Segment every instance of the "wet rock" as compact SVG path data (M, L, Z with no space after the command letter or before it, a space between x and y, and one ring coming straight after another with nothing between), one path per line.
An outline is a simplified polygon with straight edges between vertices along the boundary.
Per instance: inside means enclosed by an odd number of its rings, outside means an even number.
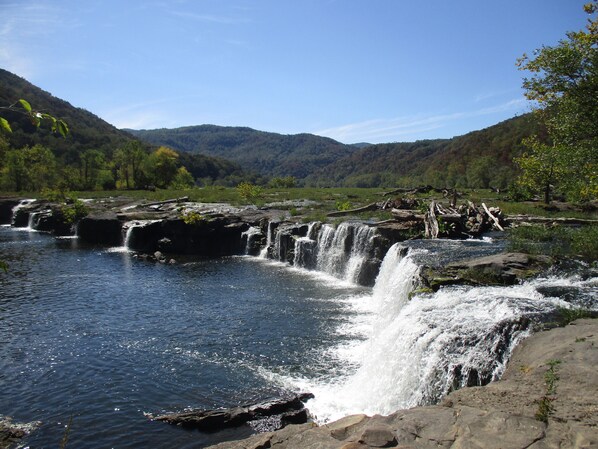
M538 255L531 255L520 253L503 253L470 260L450 263L445 267L424 267L421 274L425 285L435 291L445 285L463 284L482 285L512 285L526 278L534 276L547 269L553 264L553 260L548 256Z
M255 425L259 429L276 430L290 424L303 424L309 419L309 415L304 406L304 401L314 397L310 394L303 394L289 398L272 400L256 404L216 410L194 410L186 412L156 416L153 419L188 428L192 428L207 432L214 432L230 427L237 427L252 421L263 421ZM277 416L277 420L266 420L266 418Z
M122 223L117 219L116 214L109 212L85 217L80 220L77 229L77 234L80 239L88 243L95 244L113 246L117 246L121 245L123 240L122 231Z
M0 199L0 224L9 224L12 222L13 208L19 204L21 200L14 198L7 198L5 199Z
M41 424L40 422L22 423L17 423L13 422L11 417L4 416L0 415L0 449L7 449L14 446L16 444L24 437L34 430Z

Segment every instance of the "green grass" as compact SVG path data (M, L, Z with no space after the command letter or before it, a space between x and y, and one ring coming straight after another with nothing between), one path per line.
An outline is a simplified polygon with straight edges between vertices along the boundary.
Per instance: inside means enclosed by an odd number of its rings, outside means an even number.
M535 226L523 226L508 230L508 250L533 254L545 254L557 257L579 257L585 260L592 261L598 260L598 225L589 225L576 228L560 226L549 227L539 225Z
M553 400L554 402L557 388L557 383L559 379L558 371L558 367L562 362L559 360L550 360L546 363L549 367L544 376L546 391L545 395L538 401L538 409L535 415L536 419L546 423L550 415L554 414L554 409Z
M263 188L259 197L254 201L258 207L273 202L279 202L304 199L315 201L319 205L311 207L311 211L299 210L297 215L322 211L330 212L336 210L338 204L350 204L353 209L375 202L380 202L393 197L406 196L402 194L391 196L382 196L382 193L392 190L381 188L326 188L302 187L300 188ZM217 203L222 202L237 205L248 204L239 194L239 190L234 187L210 186L206 187L181 190L160 189L153 192L145 190L126 190L70 192L76 198L102 198L119 196L128 197L134 200L158 201L187 196L193 201L198 202ZM550 217L594 218L598 218L598 214L594 212L570 211L554 211L544 209L543 204L527 202L523 203L509 202L503 200L504 195L485 190L463 190L463 196L458 199L458 204L465 204L469 200L478 205L483 201L489 206L498 206L506 214L523 214ZM443 198L442 193L430 192L431 193L411 195L419 199L428 200L434 199L448 205L450 198ZM10 192L0 192L0 197L11 197L18 196L36 198L42 198L43 194L27 192L20 193ZM367 215L358 218L368 219ZM294 206L288 206L289 211Z

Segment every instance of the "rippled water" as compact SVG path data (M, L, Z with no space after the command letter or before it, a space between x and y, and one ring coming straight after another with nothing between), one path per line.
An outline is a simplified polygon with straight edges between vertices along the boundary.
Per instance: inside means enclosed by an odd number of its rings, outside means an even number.
M41 420L44 424L24 442L32 448L58 447L70 415L74 415L68 447L85 448L171 448L195 448L248 434L248 429L208 435L147 420L143 412L179 411L186 407L213 408L261 400L281 392L263 373L281 371L312 377L330 370L335 361L322 355L326 349L346 337L336 329L353 314L345 299L359 294L362 289L349 286L331 288L330 279L321 279L265 261L243 258L192 261L172 266L135 261L129 253L82 246L76 239L57 240L47 235L1 227L0 232L0 256L10 264L9 274L0 274L0 412L19 421Z
M125 248L109 249L85 246L76 239L56 239L39 233L0 227L0 258L10 263L10 272L0 275L0 414L12 416L16 421L43 421L42 427L24 441L31 448L58 448L67 421L74 416L68 448L196 448L249 435L249 427L209 435L148 420L144 413L233 406L263 400L294 389L312 391L316 396L307 406L322 421L353 413L389 413L399 408L435 402L455 385L468 384L470 379L499 377L512 347L528 334L528 328L517 323L549 316L556 307L598 307L598 277L593 269L582 275L560 273L509 287L450 287L433 294L410 295L421 263L441 265L456 259L477 257L501 251L504 243L490 239L460 242L443 240L411 242L409 250L397 244L388 251L374 288L362 288L324 273L311 272L261 258L237 257L209 260L181 260L174 266L137 261Z

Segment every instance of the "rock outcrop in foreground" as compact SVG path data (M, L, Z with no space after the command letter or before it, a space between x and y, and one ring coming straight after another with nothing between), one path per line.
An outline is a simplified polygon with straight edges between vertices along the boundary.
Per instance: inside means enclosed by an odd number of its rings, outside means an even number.
M211 449L359 449L389 447L403 448L460 448L542 449L549 448L589 448L598 446L598 320L577 320L568 326L539 333L529 338L516 348L502 380L483 387L465 388L452 393L439 405L402 410L388 416L353 415L319 427L315 424L291 425L279 431L256 435L244 440L218 444Z

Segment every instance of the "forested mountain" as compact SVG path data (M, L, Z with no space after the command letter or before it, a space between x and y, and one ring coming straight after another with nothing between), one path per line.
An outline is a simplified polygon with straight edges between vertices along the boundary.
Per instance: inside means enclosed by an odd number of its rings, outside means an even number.
M156 167L151 164L165 162L153 155L156 149L151 145L143 143L129 133L118 129L91 113L53 96L22 78L0 68L0 116L7 120L13 132L0 131L0 189L11 190L38 190L45 187L52 188L59 186L75 189L141 188L148 185L163 184L163 180L156 179ZM173 170L183 167L197 180L206 183L218 182L233 185L247 178L247 174L235 163L222 159L200 155L180 154L162 151L159 157L171 160L173 168L169 175L174 179ZM44 123L37 128L18 102L21 98L27 100L34 110L49 114L66 122L70 131L67 136L54 135ZM185 183L193 182L185 175Z
M537 127L531 113L510 119L488 128L450 139L417 141L410 143L395 143L370 145L338 161L315 172L306 179L307 184L323 186L338 185L362 187L384 185L410 185L429 184L440 187L504 188L513 180L516 170L512 158L523 153L522 139L532 134Z
M308 185L365 187L428 184L451 187L489 187L504 188L513 180L516 170L512 159L524 151L521 142L523 138L532 134L535 128L532 115L526 114L505 121L485 129L450 139L426 140L407 143L367 144L345 145L330 139L307 134L283 135L258 131L247 128L206 125L169 129L128 131L149 143L167 146L182 151L220 156L234 161L249 169L257 171L267 176L295 176Z
M13 132L0 134L0 188L29 190L56 184L60 180L71 188L137 188L149 185L168 186L175 178L171 169L169 182L156 178L156 164L162 164L164 157L180 170L182 166L201 184L217 183L235 186L239 181L266 182L268 177L295 177L303 184L317 186L351 186L362 187L429 184L439 187L506 187L514 178L516 170L512 159L523 152L522 139L534 133L536 126L530 114L510 119L485 129L450 139L431 140L403 143L345 145L331 139L310 134L284 135L254 130L246 127L228 127L204 125L170 129L144 130L119 130L91 113L52 96L18 76L0 69L0 115L10 122ZM32 126L28 115L5 109L22 98L27 99L34 109L48 113L67 122L71 133L65 138L53 135L48 128ZM179 154L164 149L157 155L154 145L175 149ZM191 178L183 173L184 183L188 184ZM37 171L31 167L32 161L39 165ZM43 174L54 169L53 176ZM27 147L30 151L15 151Z
M0 68L0 106L7 107L14 104L20 99L26 99L35 110L50 114L65 121L71 130L67 138L54 135L45 127L36 128L25 114L7 111L1 114L11 123L13 132L5 135L12 148L19 148L41 144L50 148L56 156L68 162L73 162L77 160L80 153L88 149L98 150L109 155L118 147L135 138L131 135L118 129L86 110L77 108L30 83L24 79Z
M176 150L220 157L239 163L243 168L270 176L293 176L300 179L304 178L319 168L330 164L358 150L358 148L340 143L332 139L308 134L286 135L260 131L245 127L226 127L211 125L202 125L171 129L141 130L127 130L144 141L157 145L164 145Z

